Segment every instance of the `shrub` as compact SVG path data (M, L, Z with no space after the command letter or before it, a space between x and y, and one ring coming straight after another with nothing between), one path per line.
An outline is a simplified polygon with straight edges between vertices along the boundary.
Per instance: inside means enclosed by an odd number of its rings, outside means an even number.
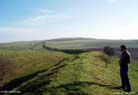
M104 50L103 48L105 54L109 55L110 56L111 56L115 55L115 51L114 48L107 46L105 48L104 46Z

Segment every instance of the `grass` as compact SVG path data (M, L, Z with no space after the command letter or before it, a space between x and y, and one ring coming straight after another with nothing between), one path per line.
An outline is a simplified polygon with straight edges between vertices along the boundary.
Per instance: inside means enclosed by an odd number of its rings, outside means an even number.
M5 51L1 50L0 53L1 56L5 56L15 63L20 67L21 70L22 71L14 76L16 77L8 78L8 82L5 82L5 89L21 91L20 95L113 95L118 92L122 92L123 91L115 88L115 87L120 85L119 69L118 58L116 57L110 57L100 52L88 52L80 54L72 55L68 55L60 52L38 51ZM130 79L132 86L132 90L138 94L138 74L137 76L138 69L138 65L136 60L134 63L130 65L130 74L129 72ZM110 59L110 64L108 64L106 69L106 63L102 58L102 57ZM10 95L16 95L16 93L12 94Z
M15 70L14 74L4 80L0 82L2 84L7 82L12 79L24 76L25 75L31 74L36 72L40 70L44 70L44 69L48 68L53 65L56 64L62 60L67 56L69 55L60 52L56 52L44 51L22 51L6 50L0 50L0 57L4 57L5 59L9 60L13 63L15 63L17 68Z
M49 47L61 49L85 49L98 48L102 48L106 46L110 46L116 48L122 44L124 44L128 46L130 48L138 48L138 40L108 40L98 39L82 38L77 38L71 39L73 38L70 38L66 39L60 39L50 40L34 41L26 41L18 42L6 43L0 44L0 49L6 49L21 50L39 50L37 49L41 50L43 49L42 45L46 43L47 46Z

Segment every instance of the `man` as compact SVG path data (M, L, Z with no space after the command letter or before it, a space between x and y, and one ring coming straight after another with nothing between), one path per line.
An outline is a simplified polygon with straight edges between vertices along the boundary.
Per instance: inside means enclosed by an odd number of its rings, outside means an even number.
M130 54L127 50L126 46L125 45L121 45L121 52L122 52L119 63L120 63L120 75L122 83L121 89L122 87L124 91L131 92L131 87L128 76L128 64L130 63L131 59Z

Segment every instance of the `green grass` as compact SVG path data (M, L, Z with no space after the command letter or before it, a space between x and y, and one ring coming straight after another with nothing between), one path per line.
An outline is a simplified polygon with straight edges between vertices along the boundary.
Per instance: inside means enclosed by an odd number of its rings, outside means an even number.
M115 89L115 87L120 85L119 68L118 62L118 58L116 57L111 57L110 60L110 65L109 63L106 69L106 64L102 59L102 57L109 58L108 56L100 52L90 52L84 53L77 55L68 55L60 52L38 51L0 51L0 55L8 57L10 59L18 64L22 70L22 73L18 73L15 77L11 78L10 77L8 82L13 84L16 83L11 90L17 90L21 91L20 95L113 95L118 92L122 93L122 90ZM137 76L138 70L138 64L136 60L134 63L130 65L130 74L129 72L130 80L132 85L132 89L134 92L138 92L138 74ZM12 95L16 95L15 93Z
M41 70L45 70L45 69L50 67L51 66L56 64L62 60L66 57L70 55L65 54L61 52L52 52L44 50L43 52L43 50L39 51L22 51L6 50L0 50L0 57L4 57L6 59L12 61L10 62L16 64L16 69L15 67L14 73L15 74L11 75L2 81L0 81L1 84L9 82L12 78L13 79L27 75L34 73Z

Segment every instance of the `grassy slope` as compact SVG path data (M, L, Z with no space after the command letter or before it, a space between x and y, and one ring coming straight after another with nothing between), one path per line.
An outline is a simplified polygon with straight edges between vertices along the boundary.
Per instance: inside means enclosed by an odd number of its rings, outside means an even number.
M22 57L22 53L26 53L24 52L20 53L16 60L18 60L17 64L18 63L27 68L27 72L32 73L38 72L37 74L26 81L22 83L15 87L14 88L13 90L18 90L22 91L22 95L113 95L115 92L122 91L114 89L114 87L120 85L119 72L119 68L117 60L117 58L111 58L111 63L113 64L108 64L108 65L107 69L105 66L105 62L101 59L101 55L102 57L106 57L107 56L99 52L91 52L85 53L78 55L68 55L56 53L52 53L52 57L51 62L45 61L50 58L45 56L50 56L51 53L46 53L42 52L38 51L40 52L32 52L28 53L23 56L28 56L23 58ZM138 84L136 84L138 81L137 70L138 64L134 64L130 66L130 77L132 84L133 91L138 91ZM63 59L65 58L65 60L59 61L55 62L55 58L54 56L57 55ZM37 68L37 67L40 63L44 64L41 66ZM53 63L49 67L48 63ZM31 77L27 73L26 77ZM45 71L41 72L42 68ZM22 62L22 61L27 63L19 63ZM31 57L34 61L32 62ZM23 61L23 60L27 60L28 61ZM32 63L30 65L29 61L30 62ZM56 58L59 59L57 56ZM53 58L53 56L54 57L54 61ZM36 56L38 57L33 57ZM17 94L12 94L15 95Z
M0 50L0 57L10 60L12 64L13 63L16 64L16 67L13 74L12 75L8 75L3 81L0 81L0 84L3 84L9 82L10 80L24 76L26 76L30 74L30 75L34 73L38 73L37 72L45 70L45 69L50 67L51 66L56 64L62 60L67 56L69 55L59 52L45 51L41 50L43 51L22 51L6 50Z

